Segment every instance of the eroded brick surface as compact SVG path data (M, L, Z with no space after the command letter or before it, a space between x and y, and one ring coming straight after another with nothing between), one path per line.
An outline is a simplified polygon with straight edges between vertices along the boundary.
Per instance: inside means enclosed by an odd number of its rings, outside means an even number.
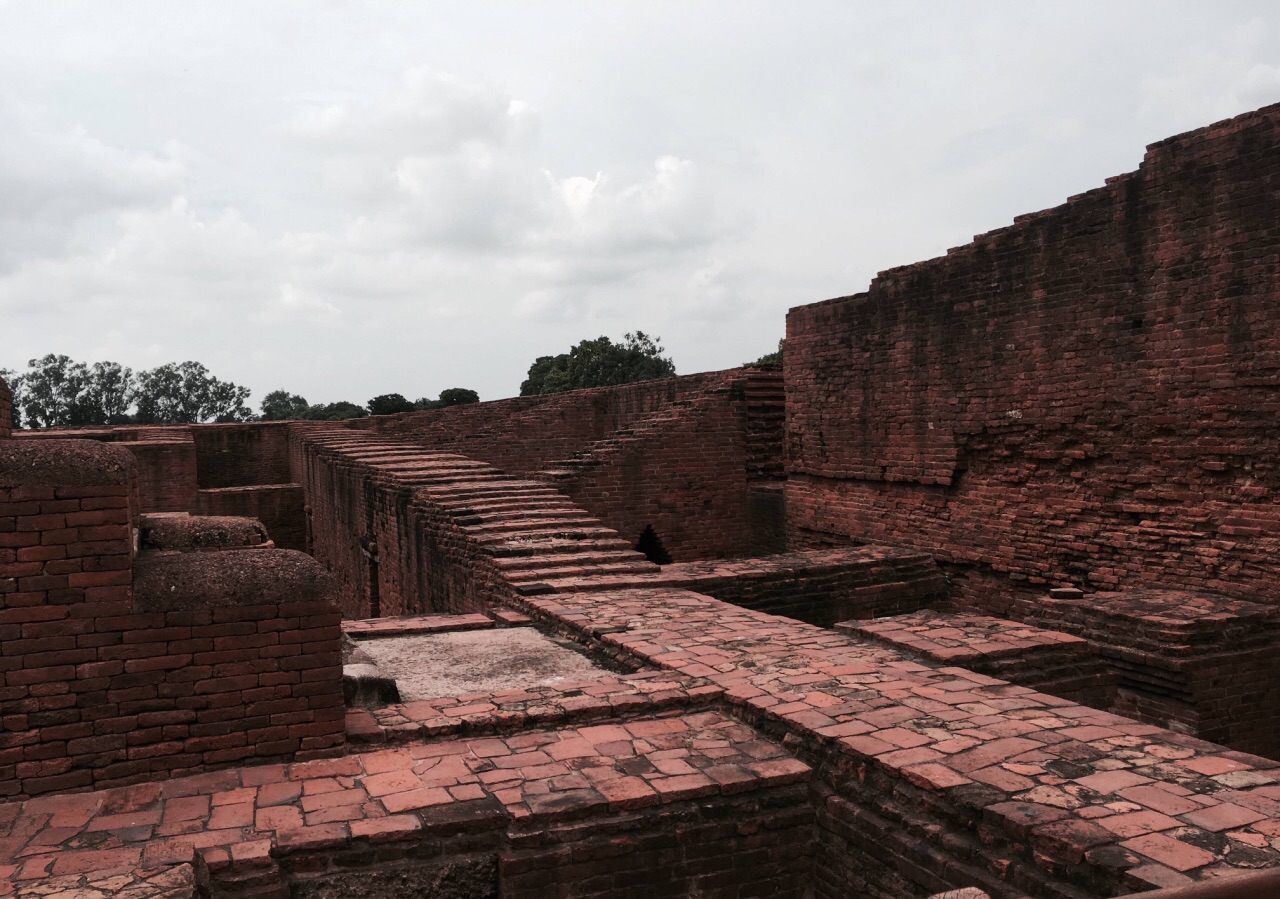
M195 852L212 872L274 866L276 859L320 853L329 858L349 847L418 842L428 833L473 824L525 834L588 817L624 813L699 800L712 803L749 793L776 795L775 805L800 810L788 824L802 836L811 817L804 791L786 790L809 779L811 769L755 730L717 711L550 730L529 729L481 738L416 743L329 760L232 770L99 792L34 799L0 807L0 848L18 864L0 870L12 889L23 890L26 883L67 876L187 863ZM539 853L521 853L524 842L513 841L510 850L512 888L532 889L536 882L519 877L523 870L537 870ZM795 860L803 861L808 848L802 839ZM786 880L801 884L793 870Z
M990 613L1003 614L1024 587L1067 584L1101 590L1171 585L1273 603L1280 566L1280 432L1273 426L1280 409L1280 318L1274 315L1280 252L1271 224L1280 216L1280 196L1271 185L1280 172L1280 108L1273 106L1151 145L1140 168L1052 209L1026 215L936 259L881 272L865 293L795 308L789 313L785 360L787 400L787 513L792 537L803 545L850 539L917 547L950 564L962 600Z
M1140 590L1058 597L1050 596L1021 602L1017 611L1029 620L1085 637L1113 670L1117 681L1116 712L1195 734L1205 739L1273 757L1280 757L1280 611L1275 607L1212 594L1167 590Z
M924 611L885 619L842 622L835 629L880 642L936 662L958 666L1097 708L1109 708L1113 701L1114 686L1110 669L1083 637L989 616Z

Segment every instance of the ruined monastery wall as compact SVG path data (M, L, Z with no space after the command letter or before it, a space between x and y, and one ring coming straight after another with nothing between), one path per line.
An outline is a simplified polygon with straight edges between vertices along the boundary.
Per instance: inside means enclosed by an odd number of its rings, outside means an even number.
M290 471L288 435L289 423L281 421L234 424L211 424L192 428L198 471L198 485L200 489L286 484L294 481Z
M1021 588L1052 583L1107 590L1165 583L1275 604L1280 566L1280 428L1280 317L1275 316L1280 279L1280 105L1151 145L1140 168L1051 210L1028 215L940 258L880 273L867 292L794 309L789 313L786 358L788 484L787 511L792 549L855 540L912 546L928 551L949 567L963 600L1001 612Z
M351 427L417 442L431 450L457 452L516 474L533 473L655 413L726 380L732 372L712 372L548 395L512 398L393 416L381 416L348 422Z

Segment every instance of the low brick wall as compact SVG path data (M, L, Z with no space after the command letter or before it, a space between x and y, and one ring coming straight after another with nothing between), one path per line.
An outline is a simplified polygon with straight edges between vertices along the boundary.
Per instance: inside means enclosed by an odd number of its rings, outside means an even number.
M243 517L211 516L194 516L184 513L151 513L142 515L138 544L142 550L202 551L221 551L226 549L268 547L273 546L264 526L255 519Z
M881 620L848 621L837 624L836 629L866 639L870 639L935 662L958 666L1096 708L1111 708L1114 696L1114 675L1105 662L1094 653L1088 641L1073 635L988 616L925 611Z
M1146 590L1078 595L1064 589L1061 594L1021 603L1018 611L1029 621L1084 637L1113 669L1117 687L1114 712L1190 733L1209 741L1274 758L1280 757L1280 608L1215 595L1168 590Z
M302 486L298 484L274 484L214 489L203 489L198 492L196 510L202 515L244 517L256 519L264 524L270 537L278 548L307 551L305 500Z

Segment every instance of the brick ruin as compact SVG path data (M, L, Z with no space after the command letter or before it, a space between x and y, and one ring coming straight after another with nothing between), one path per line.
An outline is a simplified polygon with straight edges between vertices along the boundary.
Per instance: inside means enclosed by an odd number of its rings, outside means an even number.
M921 897L960 888L1017 897L1275 895L1280 858L1280 598L1277 594L1280 324L1273 311L1280 268L1280 106L1153 144L1139 170L933 260L882 273L865 293L791 310L783 371L749 368L345 422L11 431L8 388L0 396L0 891L22 897L639 896Z

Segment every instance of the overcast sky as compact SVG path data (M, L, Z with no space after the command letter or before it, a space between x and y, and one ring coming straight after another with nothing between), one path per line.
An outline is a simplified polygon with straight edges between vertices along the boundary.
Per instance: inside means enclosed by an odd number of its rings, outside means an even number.
M732 367L775 348L788 307L863 290L879 270L924 259L1138 166L1146 143L1280 100L1280 15L1274 2L1028 3L690 2L169 2L0 0L0 367L23 368L28 358L50 352L144 368L192 358L254 391L253 404L278 387L320 403L397 391L412 398L463 385L490 399L515 394L531 360L588 338L639 329L661 336L681 373Z

